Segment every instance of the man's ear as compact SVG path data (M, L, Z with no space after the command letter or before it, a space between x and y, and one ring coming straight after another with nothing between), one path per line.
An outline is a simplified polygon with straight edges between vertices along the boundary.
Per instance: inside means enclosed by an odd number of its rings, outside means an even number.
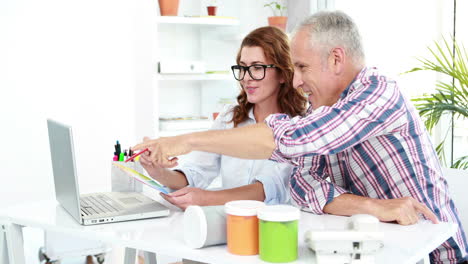
M340 47L334 47L330 52L329 60L329 64L335 74L339 75L343 73L345 68L346 59L346 54L344 48Z

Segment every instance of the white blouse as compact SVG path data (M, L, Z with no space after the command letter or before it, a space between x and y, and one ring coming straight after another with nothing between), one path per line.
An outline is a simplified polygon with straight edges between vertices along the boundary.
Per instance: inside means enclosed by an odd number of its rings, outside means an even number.
M213 153L195 151L186 156L186 157L176 169L184 173L189 183L189 186L206 189L216 177L221 177L222 181L222 189L228 189L238 187L260 181L263 185L265 196L265 203L270 204L283 204L291 202L288 187L290 174L291 176L294 166L284 163L278 163L268 160L253 160L241 159ZM232 110L235 105L228 105L217 117L211 129L216 130L229 129L233 128L232 115ZM237 126L239 127L254 124L256 123L252 108L248 115L248 119Z

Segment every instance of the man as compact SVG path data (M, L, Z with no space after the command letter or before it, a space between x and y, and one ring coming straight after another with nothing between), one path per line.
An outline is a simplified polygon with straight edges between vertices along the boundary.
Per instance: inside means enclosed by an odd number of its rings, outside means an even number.
M166 167L177 166L177 156L195 150L213 152L243 158L270 159L280 162L288 162L296 166L290 181L291 196L298 205L317 214L351 215L361 213L374 215L382 221L394 221L405 226L416 223L421 215L435 223L439 221L451 221L459 224L458 232L430 254L433 263L455 263L464 261L467 253L466 240L455 206L449 196L446 181L442 178L440 165L427 133L414 108L402 95L396 82L384 76L375 68L365 67L361 38L353 21L343 12L320 12L310 17L299 26L292 39L291 50L295 69L294 86L306 92L311 106L306 116L290 118L280 114L271 115L261 124L231 130L202 132L154 140L137 145L135 149L150 148L153 163Z

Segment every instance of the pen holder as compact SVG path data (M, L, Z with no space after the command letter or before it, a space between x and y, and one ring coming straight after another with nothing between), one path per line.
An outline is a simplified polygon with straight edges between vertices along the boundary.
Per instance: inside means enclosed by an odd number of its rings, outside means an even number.
M123 162L113 161L111 168L111 185L112 191L121 192L142 192L143 188L143 184L135 179L131 177L129 177L127 172L122 169L119 165L132 169L140 173L145 174L145 171L139 162L126 162L128 163Z

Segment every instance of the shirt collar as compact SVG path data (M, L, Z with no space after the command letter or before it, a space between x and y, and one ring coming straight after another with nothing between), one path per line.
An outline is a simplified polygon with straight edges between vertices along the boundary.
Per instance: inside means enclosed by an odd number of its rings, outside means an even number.
M360 80L364 77L370 68L366 67L365 67L361 69L361 70L358 74L351 82L343 92L341 93L339 101L343 100L349 93L354 91L357 87L356 83L357 84L361 82ZM372 67L371 69L373 69Z
M254 121L256 122L256 121L253 110L255 108L252 106L249 111L248 114L248 118L249 118Z

